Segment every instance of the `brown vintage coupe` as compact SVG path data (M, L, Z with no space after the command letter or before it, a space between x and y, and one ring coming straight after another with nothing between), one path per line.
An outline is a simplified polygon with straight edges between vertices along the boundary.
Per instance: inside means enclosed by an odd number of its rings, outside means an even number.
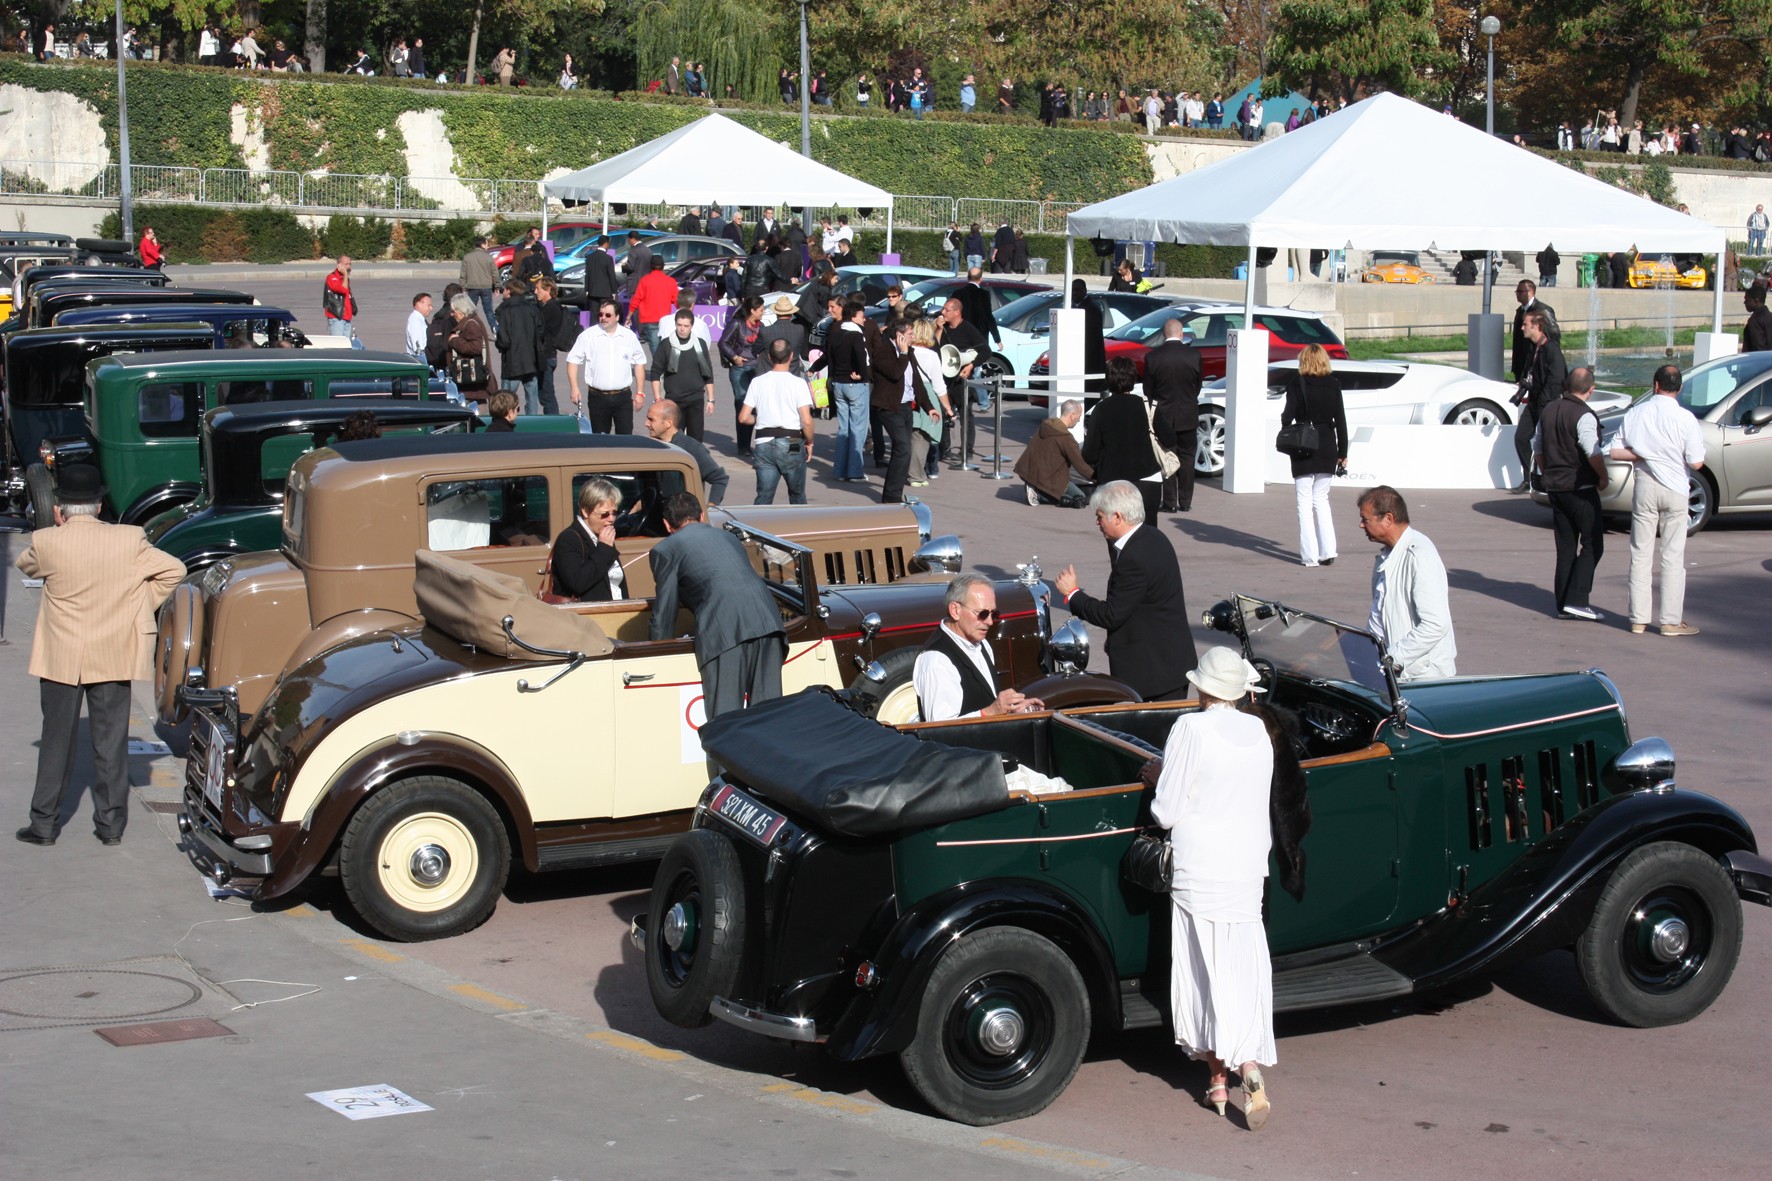
M579 487L592 476L611 480L622 492L617 542L635 598L653 594L646 554L664 534L661 507L677 491L705 495L694 460L677 447L635 436L474 435L396 437L339 444L305 454L290 470L284 495L281 549L226 559L181 583L161 613L156 653L157 716L165 726L178 726L186 714L178 693L185 688L232 689L243 716L257 711L281 673L356 635L410 624L418 615L413 589L414 552L428 548L541 588L552 540L572 521ZM854 507L752 506L709 510L710 523L737 522L802 542L814 552L819 582L831 586L894 582L922 570L958 570L960 554L957 538L928 539L930 517L923 505Z

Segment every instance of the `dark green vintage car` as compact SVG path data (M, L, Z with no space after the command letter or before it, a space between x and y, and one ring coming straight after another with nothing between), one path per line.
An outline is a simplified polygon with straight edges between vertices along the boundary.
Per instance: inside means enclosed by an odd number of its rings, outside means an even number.
M408 355L351 350L275 350L215 350L101 357L88 364L85 387L84 434L46 438L39 450L50 470L73 462L98 465L106 485L106 517L128 524L141 524L200 495L201 467L198 445L201 416L212 407L274 400L379 397L431 398L431 369Z
M470 407L439 401L414 401L384 398L276 401L217 407L204 415L201 440L203 490L198 498L153 518L144 528L150 542L179 558L192 573L240 554L277 549L281 545L286 476L300 455L335 442L350 416L364 410L376 414L384 438L407 433L472 433L489 424ZM519 416L515 429L522 434L576 434L584 420L570 416Z
M715 720L701 731L707 754L729 770L704 792L690 830L665 853L645 915L633 924L655 1005L668 1020L690 1028L716 1018L777 1038L821 1044L840 1061L896 1053L914 1087L941 1115L979 1125L1028 1116L1055 1100L1077 1070L1091 1033L1167 1024L1169 900L1121 882L1119 865L1151 802L1140 773L1193 702L1127 704L997 719L878 727L832 696L807 693ZM1635 1027L1679 1023L1703 1013L1729 980L1742 944L1741 898L1768 903L1772 873L1743 817L1714 798L1675 788L1673 752L1659 737L1631 741L1619 692L1601 672L1462 678L1397 686L1378 640L1363 630L1275 604L1241 597L1208 611L1208 625L1234 635L1264 675L1272 703L1294 716L1312 817L1302 900L1270 887L1265 908L1277 1011L1345 1005L1444 987L1553 948L1572 947L1591 998L1610 1017ZM1036 795L1010 788L1006 765L1065 779L1069 789Z

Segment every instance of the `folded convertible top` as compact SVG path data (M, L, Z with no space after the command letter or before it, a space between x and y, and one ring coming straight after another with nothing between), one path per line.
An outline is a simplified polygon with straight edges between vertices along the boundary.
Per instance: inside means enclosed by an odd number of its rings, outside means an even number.
M824 689L814 689L726 714L706 724L699 733L706 753L726 769L726 780L788 810L798 821L833 834L850 837L882 837L1006 808L1009 798L1002 757L995 752L951 747L905 734L858 715Z

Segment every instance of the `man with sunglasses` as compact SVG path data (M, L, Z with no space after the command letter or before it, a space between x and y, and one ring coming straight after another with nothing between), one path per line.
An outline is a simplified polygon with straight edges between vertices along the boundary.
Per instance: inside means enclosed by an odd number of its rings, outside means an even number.
M620 324L618 307L614 300L605 300L598 305L598 322L582 331L566 358L571 403L577 413L582 405L596 433L633 434L633 412L643 404L647 356L632 330ZM587 389L581 399L581 372Z
M921 720L930 721L1034 712L1044 708L1043 702L1011 688L998 691L994 659L987 636L997 619L995 587L990 580L978 574L963 574L950 581L945 598L946 619L924 646L913 667L912 682L918 696Z

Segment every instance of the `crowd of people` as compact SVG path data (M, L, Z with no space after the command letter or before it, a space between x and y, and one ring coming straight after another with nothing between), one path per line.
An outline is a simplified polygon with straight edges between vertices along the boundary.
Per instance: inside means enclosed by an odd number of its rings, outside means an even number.
M1750 131L1744 123L1737 123L1724 130L1697 122L1684 125L1670 121L1659 127L1646 128L1644 119L1636 119L1627 127L1620 123L1616 110L1606 110L1586 119L1578 130L1567 119L1557 125L1554 144L1559 151L1583 150L1647 156L1678 155L1717 155L1731 159L1772 163L1772 130Z

